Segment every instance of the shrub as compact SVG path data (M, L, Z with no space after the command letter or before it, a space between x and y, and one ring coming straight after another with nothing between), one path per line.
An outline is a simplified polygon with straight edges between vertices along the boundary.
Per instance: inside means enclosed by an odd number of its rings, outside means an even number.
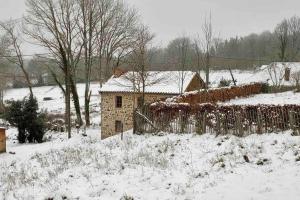
M230 85L232 81L230 80L229 80L222 78L219 83L219 87L226 87L230 86Z
M18 129L18 139L19 143L24 143L27 141L30 143L38 142L39 143L43 142L43 137L45 133L45 115L42 113L38 113L38 105L37 100L33 97L30 96L27 100L26 98L21 101L10 101L10 104L8 108L7 107L7 112L5 117L7 121Z
M261 92L264 93L269 93L270 87L268 83L263 83L262 86Z

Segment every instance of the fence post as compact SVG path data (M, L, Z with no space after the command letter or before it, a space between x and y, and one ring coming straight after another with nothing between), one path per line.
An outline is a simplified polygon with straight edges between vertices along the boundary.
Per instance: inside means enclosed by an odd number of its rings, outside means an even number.
M222 115L222 124L225 136L226 134L227 136L229 127L228 124L228 120L226 116L226 113L223 117Z
M295 114L293 111L289 111L289 118L290 124L290 128L293 132L293 135L296 135L297 129L296 131L295 117L294 113Z
M235 116L236 120L236 127L238 131L238 136L241 137L244 135L243 131L243 127L241 119L241 115L238 111L236 114L236 118Z
M195 129L196 129L196 133L200 135L203 134L202 131L202 126L203 116L200 115L200 113L197 113L195 116L196 120Z
M216 115L216 136L220 135L221 133L221 127L220 116L219 112L216 112L215 117Z
M182 111L183 110L179 110L179 116L180 128L180 132L181 134L184 133L187 127L185 126L187 126L186 121L187 113Z
M262 134L262 117L261 112L259 109L257 112L257 132L258 134Z
M202 128L202 133L205 134L206 132L206 126L207 116L207 112L205 111L203 115Z
M136 109L134 109L133 112L133 134L136 134L136 127L137 129L136 124L137 124L136 121Z

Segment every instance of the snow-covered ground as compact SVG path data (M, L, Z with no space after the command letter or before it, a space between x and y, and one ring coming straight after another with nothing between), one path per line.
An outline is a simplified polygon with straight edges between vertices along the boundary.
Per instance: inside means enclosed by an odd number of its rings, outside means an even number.
M39 108L45 110L50 113L55 114L60 114L64 113L65 105L64 101L64 97L60 88L56 86L44 86L42 87L34 87L33 92L39 103ZM98 83L92 83L91 86L92 96L91 94L90 108L91 106L92 123L99 124L100 120L100 97L99 93L100 87ZM20 88L18 89L10 89L5 92L4 96L4 100L20 100L29 95L29 90L26 88ZM78 93L79 97L80 104L83 109L84 102L84 98L85 84L77 84ZM46 101L44 100L45 97L50 97L53 99ZM74 113L74 107L72 102L71 107Z
M74 130L72 139L68 140L66 133L47 133L47 142L40 144L18 144L16 140L16 129L10 127L7 132L7 153L0 154L0 200L71 199L98 199L135 199L190 199L227 200L252 199L259 200L276 199L295 200L300 196L300 136L291 136L290 132L261 135L253 135L243 138L233 136L195 135L191 134L181 135L170 134L161 136L146 135L142 136L134 135L130 132L125 133L123 141L117 136L100 141L100 129L88 129L86 137ZM300 104L300 93L286 92L275 94L261 94L246 98L232 100L227 104ZM41 87L33 89L41 108L53 113L62 113L64 109L64 103L63 96L58 87ZM100 98L98 94L99 88L98 84L92 84L92 98L91 105L96 112L92 116L93 121L99 121L100 113L99 108ZM21 99L28 94L28 90L26 88L7 90L4 99ZM235 78L241 83L260 81L250 72L245 72L235 71ZM229 72L218 71L211 74L216 83L222 78L230 79ZM81 103L83 106L84 85L78 83L78 89ZM53 97L52 101L44 101L43 97Z
M232 72L236 80L238 85L250 83L255 82L266 82L268 78L268 76L263 75L265 74L261 74L258 76L256 75L257 71L236 70L234 70L232 71ZM210 79L211 87L218 87L219 84L222 79L228 80L232 80L231 74L230 74L229 70L214 70L210 71ZM205 72L203 71L202 70L200 74L202 78L204 81L205 79Z
M62 112L64 109L64 98L62 92L60 88L56 86L45 86L41 87L35 87L33 88L33 92L38 101L40 108L48 110L50 112ZM29 90L26 88L21 88L17 89L10 89L6 91L5 92L4 96L4 100L20 100L29 95ZM92 95L91 98L91 104L98 103L99 105L99 92L100 88L98 83L92 83L91 86ZM85 104L84 103L84 95L85 85L83 84L77 84L78 93L80 100L81 105ZM46 97L50 97L54 100L46 101L42 100Z
M266 82L270 84L271 85L273 85L273 81L275 81L276 80L274 72L270 74L268 68L269 67L265 65L261 67L254 70L232 70L233 75L238 85L251 83L254 82ZM232 78L229 70L211 70L210 73L210 77L211 87L218 87L219 84L222 79L228 80L232 80ZM281 65L283 64L278 63L276 68L275 69L277 78L277 82L288 86L296 84L291 76L290 81L284 81L283 77L284 75L284 69L286 67ZM290 63L286 65L289 66L291 70L291 74L294 72L300 71L300 63ZM201 70L200 76L201 74L202 79L205 80L205 72ZM280 79L281 81L278 80Z
M240 98L234 99L224 103L220 103L222 104L229 105L244 105L249 104L247 105L267 104L273 104L278 105L291 104L295 104L300 105L300 94L299 92L297 93L291 91L289 92L278 93L262 94L255 95L245 98Z
M163 136L139 136L126 133L122 142L119 135L100 142L98 130L89 130L87 138L76 134L71 140L67 140L65 136L57 134L48 142L42 144L28 145L19 145L13 143L14 130L10 130L8 147L8 151L16 154L0 154L0 199L31 199L119 199L129 197L136 199L221 199L228 200L249 199L261 200L265 199L280 200L296 200L300 195L300 137L291 136L289 132L277 134L253 135L243 138L232 136L222 136L217 138L213 135L179 135L171 134Z

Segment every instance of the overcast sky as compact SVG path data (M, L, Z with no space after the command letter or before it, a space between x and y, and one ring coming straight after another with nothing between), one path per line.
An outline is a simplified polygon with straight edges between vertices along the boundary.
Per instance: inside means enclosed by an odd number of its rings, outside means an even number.
M147 24L156 35L155 41L159 45L165 45L170 40L183 34L192 36L201 31L201 24L203 24L204 18L211 12L212 16L213 28L216 34L224 38L234 37L235 35L243 36L254 32L259 33L265 30L273 30L277 23L283 19L296 15L300 15L300 0L124 0L136 7L140 14L144 23ZM0 0L0 20L12 18L19 18L25 13L25 0Z

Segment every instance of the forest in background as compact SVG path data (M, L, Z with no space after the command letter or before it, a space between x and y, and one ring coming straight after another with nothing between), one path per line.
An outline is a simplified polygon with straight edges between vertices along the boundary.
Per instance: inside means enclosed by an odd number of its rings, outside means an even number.
M265 31L261 33L252 33L243 37L238 36L227 39L223 39L217 36L213 36L210 47L210 61L211 69L233 69L252 70L265 64L269 64L272 62L279 62L283 61L294 62L299 62L300 36L300 21L299 17L295 16L288 19L284 19L275 27L273 31ZM185 62L185 70L197 70L201 68L205 69L204 56L202 49L203 42L199 36L193 37L191 36L181 35L169 42L167 46L163 47L150 46L149 70L177 70L182 68L182 62ZM44 85L52 85L56 83L50 71L49 73L49 67L55 71L57 68L55 60L34 56L26 59L25 65L29 74L37 80L35 82L37 86ZM18 67L4 58L0 58L0 73L4 73L15 74L15 77L8 77L13 79L13 87L22 87L26 86L25 81L22 81L21 72ZM77 78L78 82L84 82L84 62L78 63ZM104 76L105 75L104 79L108 79L111 75L113 71L112 66L107 66L102 68ZM131 68L131 63L125 59L117 66L130 70ZM91 80L98 81L97 77L99 68L93 65ZM94 58L94 63L99 63L99 58ZM57 79L63 79L58 74ZM103 65L105 65L105 59L103 59Z

